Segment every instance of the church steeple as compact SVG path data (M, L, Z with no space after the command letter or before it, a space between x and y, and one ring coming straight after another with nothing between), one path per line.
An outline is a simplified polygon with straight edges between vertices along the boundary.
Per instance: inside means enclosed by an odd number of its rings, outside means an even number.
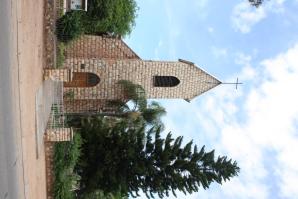
M191 62L180 59L177 61L161 61L141 60L121 39L111 38L105 38L98 36L87 36L85 35L71 44L66 51L66 60L63 67L72 71L68 75L72 77L72 81L65 84L65 92L70 92L72 97L71 102L76 102L68 106L74 111L80 111L99 110L104 107L107 101L123 99L123 88L118 82L121 80L128 80L143 87L148 98L184 99L189 101L222 83L220 81Z

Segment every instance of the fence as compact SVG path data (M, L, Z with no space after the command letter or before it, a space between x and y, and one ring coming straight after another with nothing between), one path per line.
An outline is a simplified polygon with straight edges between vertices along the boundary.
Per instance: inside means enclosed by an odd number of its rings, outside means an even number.
M39 154L43 145L44 138L44 134L47 128L53 129L54 128L64 128L63 101L63 82L54 81L50 80L46 80L38 90L36 94L35 102L36 104L36 111L35 109L36 115L36 149L37 159L39 156Z

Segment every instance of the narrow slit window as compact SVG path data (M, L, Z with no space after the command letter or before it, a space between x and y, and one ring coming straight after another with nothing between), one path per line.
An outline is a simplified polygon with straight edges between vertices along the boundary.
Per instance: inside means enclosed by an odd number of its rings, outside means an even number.
M171 76L154 76L153 81L154 86L157 87L172 87L177 86L180 82L180 81L177 77Z

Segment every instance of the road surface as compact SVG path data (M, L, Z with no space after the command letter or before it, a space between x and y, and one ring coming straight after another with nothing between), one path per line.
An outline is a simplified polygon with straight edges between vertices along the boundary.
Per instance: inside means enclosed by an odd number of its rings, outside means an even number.
M15 199L24 198L23 174L21 145L20 118L20 111L18 110L19 98L19 93L17 84L18 76L16 54L16 50L14 44L16 43L13 32L13 25L10 20L13 20L13 7L10 0L1 0L0 3L0 199Z

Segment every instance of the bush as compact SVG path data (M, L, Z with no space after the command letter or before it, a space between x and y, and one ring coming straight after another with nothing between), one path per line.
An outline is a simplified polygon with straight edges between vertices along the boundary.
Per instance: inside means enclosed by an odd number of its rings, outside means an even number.
M110 33L117 36L124 36L129 34L135 24L136 13L138 8L135 0L89 0L87 15L85 16L84 21L85 33L90 34L97 34Z
M82 198L83 199L128 199L128 197L122 197L120 193L121 192L115 193L117 194L112 194L110 193L106 194L102 191L100 190L98 190L93 192L85 194L84 195Z
M57 20L56 27L56 32L58 40L62 42L68 42L80 36L84 31L82 21L82 16L85 14L81 11L70 11L72 12L67 12L66 14Z
M65 48L66 48L64 43L60 42L59 42L57 46L57 57L56 68L60 68L63 64L65 60Z
M135 0L88 0L88 11L72 11L67 13L63 16L57 20L56 31L57 36L59 41L68 42L78 37L83 33L89 34L100 35L107 34L115 36L124 36L130 34L135 23L136 13L138 9L137 5Z
M75 169L81 154L81 150L82 140L80 134L76 133L72 142L61 142L55 144L54 165L55 182L54 183L54 199L71 199L75 198L74 190L78 185L80 178L76 173Z

